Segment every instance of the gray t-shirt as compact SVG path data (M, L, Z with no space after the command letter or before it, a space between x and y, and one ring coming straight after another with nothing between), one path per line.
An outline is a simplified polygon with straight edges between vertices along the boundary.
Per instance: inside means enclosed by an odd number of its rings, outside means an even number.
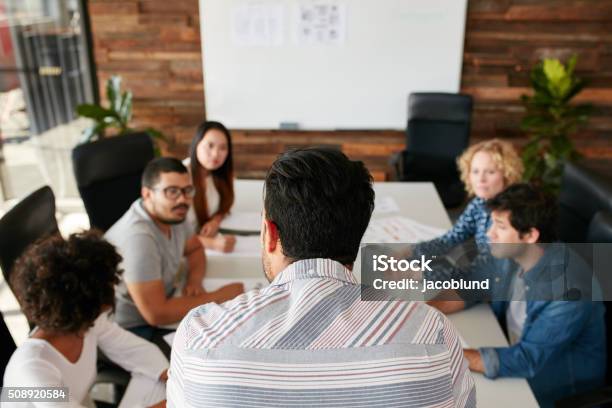
M131 283L162 280L167 298L171 297L174 291L181 266L186 241L193 233L187 222L171 225L171 238L167 237L153 221L142 205L142 199L137 199L129 209L105 234L105 238L116 247L123 260L120 267L124 270L120 283L116 286L116 306L115 319L118 324L126 329L147 324L128 293L126 282Z

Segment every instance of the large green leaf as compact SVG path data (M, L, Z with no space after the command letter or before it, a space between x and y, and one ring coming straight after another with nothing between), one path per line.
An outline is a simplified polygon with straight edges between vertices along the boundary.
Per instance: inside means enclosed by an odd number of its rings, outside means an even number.
M563 78L567 76L565 68L559 60L555 59L545 59L543 63L543 70L549 82L555 85Z
M106 117L115 115L113 114L115 113L98 105L92 104L81 104L76 107L76 113L81 116L93 119L96 121L102 121Z
M118 112L122 122L126 127L131 120L132 114L132 95L131 91L127 91L123 93L121 100L120 108Z
M110 104L110 109L114 110L115 112L119 112L121 105L121 84L122 80L120 76L116 75L112 75L107 81L106 86L106 90L107 98Z

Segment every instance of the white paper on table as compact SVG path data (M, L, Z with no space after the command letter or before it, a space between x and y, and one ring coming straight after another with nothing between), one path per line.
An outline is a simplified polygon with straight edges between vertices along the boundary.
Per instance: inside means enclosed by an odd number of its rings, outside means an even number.
M443 234L445 230L438 228L425 225L407 217L397 216L391 217L372 219L366 231L362 240L363 243L415 243L435 238Z
M267 3L248 1L236 6L232 9L230 18L231 36L232 44L237 46L252 47L262 47L279 46L283 45L284 5L276 3Z
M296 19L297 23L295 27L295 37L298 45L327 45L340 46L345 43L347 19L346 4L333 0L312 0L308 1L302 1L295 9Z
M258 235L256 236L236 236L236 243L233 251L226 253L219 251L210 249L206 249L206 256L211 257L221 256L228 257L246 257L261 258L261 241Z
M233 212L223 219L220 225L221 229L245 232L255 232L259 233L261 229L261 222L262 220L261 213L257 212Z
M385 214L392 213L398 213L400 210L399 206L393 198L389 196L377 196L375 199L375 207L373 213L375 215Z

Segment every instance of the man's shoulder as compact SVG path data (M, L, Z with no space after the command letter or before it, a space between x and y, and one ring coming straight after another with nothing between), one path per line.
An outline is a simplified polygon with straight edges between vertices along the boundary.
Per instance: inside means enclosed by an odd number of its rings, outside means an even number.
M288 297L290 292L281 287L269 286L262 289L257 289L244 293L229 301L219 304L211 302L194 308L185 316L180 325L180 331L184 337L186 348L191 348L191 344L198 344L198 348L211 348L222 344L224 340L238 328L249 322L252 327L254 321L266 321L271 317L267 312L266 307Z
M142 214L134 207L138 205L139 199L126 211L122 217L114 223L105 234L105 238L114 243L118 243L127 237L142 236L153 236L155 225L149 220L142 216Z

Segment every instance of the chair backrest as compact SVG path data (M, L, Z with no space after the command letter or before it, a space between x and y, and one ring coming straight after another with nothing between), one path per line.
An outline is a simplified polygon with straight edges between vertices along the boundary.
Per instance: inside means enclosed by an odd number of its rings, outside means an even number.
M16 349L16 345L8 328L4 320L2 313L0 311L0 339L2 339L2 347L0 347L0 387L4 386L3 385L3 380L5 369L11 356Z
M5 280L10 283L10 276L14 263L27 247L41 237L58 232L58 227L55 215L55 197L50 187L44 186L24 198L0 219L0 264Z
M587 237L589 225L594 215L599 211L612 211L612 181L606 179L602 176L577 163L565 163L559 198L559 238L566 242L588 242Z
M471 124L471 117L473 104L472 97L468 95L444 93L413 93L409 95L408 110L408 122L406 131L408 151L452 159L454 160L468 146Z
M146 165L154 156L154 148L150 136L146 133L140 133L113 137L90 143L77 146L72 153L73 165L78 188L90 220L90 226L106 231L127 211L130 206L140 195L141 179L142 173Z
M594 272L602 289L603 299L612 299L612 277L610 274L610 266L612 263L612 211L600 211L594 215L589 225L587 235L587 241L592 244L591 252L592 252ZM612 301L604 301L606 313L605 317L606 329L607 361L607 368L606 383L612 386Z

